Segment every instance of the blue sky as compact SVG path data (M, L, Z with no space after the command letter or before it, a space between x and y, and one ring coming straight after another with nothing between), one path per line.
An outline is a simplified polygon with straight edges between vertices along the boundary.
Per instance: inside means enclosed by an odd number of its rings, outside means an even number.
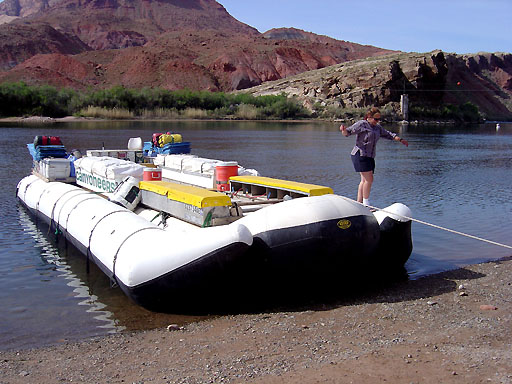
M512 52L512 0L432 0L426 1L408 0L245 0L216 0L222 4L233 17L263 32L273 28L286 27L293 27L343 40L361 44L368 44L383 48L408 52L427 52L438 49L448 52L462 53L493 52Z

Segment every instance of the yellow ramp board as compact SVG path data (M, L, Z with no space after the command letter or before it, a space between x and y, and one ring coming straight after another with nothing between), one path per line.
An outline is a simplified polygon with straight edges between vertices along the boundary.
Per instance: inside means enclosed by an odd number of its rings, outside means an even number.
M179 184L170 182L158 181L143 181L138 184L140 189L156 193L160 195L167 196L168 199L195 206L199 208L222 206L231 206L231 201L230 197L222 193L217 192L198 187Z
M334 193L332 189L328 187L321 186L291 181L277 179L259 176L233 176L229 178L230 181L267 187L271 187L281 189L302 192L307 194L310 196L317 196Z

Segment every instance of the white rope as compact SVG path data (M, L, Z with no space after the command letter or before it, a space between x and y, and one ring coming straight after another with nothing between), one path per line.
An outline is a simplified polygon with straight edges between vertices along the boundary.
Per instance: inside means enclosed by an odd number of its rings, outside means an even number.
M512 246L500 243L468 234L447 228L416 219L395 213L396 212L390 212L380 208L372 206L366 206L369 208L381 211L388 214L402 217L402 218L416 222L425 225L463 236L477 240L491 244L510 249L512 249ZM346 199L350 200L359 204L363 205L363 204L352 199L342 196Z

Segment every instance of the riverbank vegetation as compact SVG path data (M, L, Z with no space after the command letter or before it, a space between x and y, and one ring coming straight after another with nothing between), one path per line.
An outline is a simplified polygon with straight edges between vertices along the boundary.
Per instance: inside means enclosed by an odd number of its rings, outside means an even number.
M411 105L409 115L411 120L427 119L430 120L451 120L459 122L482 122L483 117L478 108L478 107L470 102L466 102L466 103L459 105L446 104L441 107L434 108L417 105Z
M54 118L70 116L113 119L232 119L251 120L317 118L323 119L353 121L363 118L367 108L336 108L332 106L323 106L318 103L313 106L313 113L305 108L295 98L287 98L285 94L269 96L254 96L242 93L232 94L217 92L181 90L175 91L145 88L140 90L130 89L119 86L103 90L80 91L69 89L60 89L50 86L30 86L22 82L0 84L0 117L45 116ZM444 105L440 107L429 107L414 104L410 106L409 120L446 120L458 122L480 122L483 118L477 107L469 102L461 105ZM402 119L395 102L380 108L385 121L398 121Z
M255 97L247 94L232 94L185 90L173 91L146 88L139 90L130 89L118 86L110 89L85 92L68 89L59 89L49 86L29 86L22 82L0 84L0 116L4 117L37 115L53 117L76 116L115 119L148 118L197 118L201 119L216 118L251 119L281 119L310 117L310 113L295 100L288 98L284 95Z
M463 123L478 123L484 121L484 117L479 110L477 106L469 102L460 105L446 104L440 107L434 107L417 104L412 104L409 109L409 120L414 121L418 120L423 122L434 121L447 121ZM315 104L314 108L318 117L325 119L339 119L351 121L362 119L366 113L368 109L367 107L361 108L337 108L333 106L323 106L319 104ZM379 107L383 120L389 122L404 120L400 112L398 103L388 103L386 106Z

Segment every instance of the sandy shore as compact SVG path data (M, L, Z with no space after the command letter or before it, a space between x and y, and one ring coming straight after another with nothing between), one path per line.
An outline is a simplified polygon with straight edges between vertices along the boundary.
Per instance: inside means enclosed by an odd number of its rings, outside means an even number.
M11 123L16 123L39 124L39 123L43 124L47 124L61 122L87 121L100 121L105 119L101 119L85 117L68 116L59 118L55 118L43 116L30 116L28 117L10 117L0 118L0 122Z
M281 312L222 316L182 327L177 326L149 331L115 335L96 339L31 350L0 352L0 383L308 383L512 383L512 263L510 259L476 265L416 280L397 283L378 292L314 309Z

